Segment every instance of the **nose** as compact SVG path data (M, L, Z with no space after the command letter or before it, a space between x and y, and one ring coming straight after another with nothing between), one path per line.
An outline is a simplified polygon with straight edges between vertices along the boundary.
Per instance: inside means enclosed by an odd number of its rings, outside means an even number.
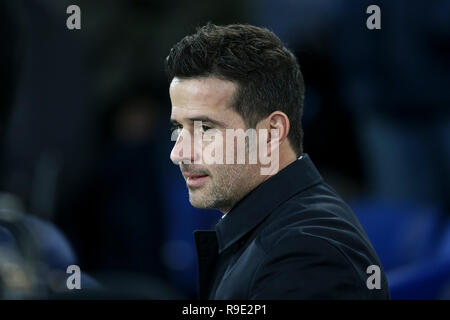
M178 165L181 163L185 163L187 164L194 163L196 159L198 159L199 148L194 145L195 141L189 131L183 128L179 134L177 138L174 146L172 149L170 156L171 161L176 165Z

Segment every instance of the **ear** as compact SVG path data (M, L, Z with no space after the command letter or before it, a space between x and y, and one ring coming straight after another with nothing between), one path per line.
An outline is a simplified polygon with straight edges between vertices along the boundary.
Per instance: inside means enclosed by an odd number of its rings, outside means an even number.
M267 119L268 119L269 133L269 139L273 139L272 135L271 134L272 130L278 130L278 140L280 145L286 140L290 129L290 122L288 116L284 113L280 111L275 111L269 115Z
M277 147L281 146L282 143L286 141L290 128L290 122L288 116L284 113L280 111L273 111L270 115L260 122L258 127L263 128L268 130L267 139L268 148L267 149L270 157L271 151L275 150ZM277 134L273 134L273 130L277 130Z

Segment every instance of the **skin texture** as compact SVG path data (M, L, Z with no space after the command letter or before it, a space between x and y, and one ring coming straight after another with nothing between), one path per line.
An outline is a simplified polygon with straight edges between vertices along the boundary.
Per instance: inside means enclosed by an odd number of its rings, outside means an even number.
M232 100L237 86L233 82L212 77L182 79L175 77L171 83L169 91L172 105L171 114L171 121L177 129L178 135L170 156L173 163L180 166L181 171L187 183L190 202L194 207L206 209L217 209L225 213L229 212L237 202L271 175L261 175L260 171L261 165L259 161L255 164L237 164L237 160L232 164L225 163L221 164L210 164L206 161L204 152L198 152L214 144L219 144L214 146L222 149L225 156L226 136L225 129L247 129L243 118L232 109ZM279 129L278 139L271 134L262 142L267 144L267 156L272 152L279 152L279 170L296 160L296 156L286 137L289 130L289 120L283 112L275 111L257 124L256 129L265 129L269 131L273 129ZM194 138L194 119L202 119L206 117L221 123L214 123L202 120L199 135L214 133L220 133L222 137L221 141L214 139L210 141L203 141L202 146ZM189 174L200 175L208 175L197 185L189 185L188 180ZM191 145L190 152L182 152L187 140ZM235 160L237 154L235 145Z

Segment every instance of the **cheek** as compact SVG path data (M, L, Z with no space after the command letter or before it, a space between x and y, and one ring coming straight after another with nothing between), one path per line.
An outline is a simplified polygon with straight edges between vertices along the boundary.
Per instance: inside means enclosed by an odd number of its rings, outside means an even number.
M243 184L251 178L248 171L245 166L236 164L225 164L223 165L215 165L211 170L213 178L215 184L222 185L228 188L229 187Z
M225 158L226 154L226 150L225 137L224 133L220 131L214 131L207 134L203 136L202 147L202 154L203 164L206 166L212 166L227 163Z
M246 160L241 158L246 152L246 148L245 143L238 144L242 141L235 136L231 136L227 138L224 133L223 138L222 145L218 145L217 147L222 149L223 155L224 163L230 165L236 165L241 164ZM233 171L233 167L227 170Z

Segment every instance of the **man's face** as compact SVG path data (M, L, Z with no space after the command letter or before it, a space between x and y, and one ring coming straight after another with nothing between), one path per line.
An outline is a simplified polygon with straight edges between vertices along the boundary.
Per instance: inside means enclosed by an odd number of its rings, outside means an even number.
M258 164L237 164L237 160L232 164L226 161L221 164L205 161L205 149L214 150L225 150L226 142L225 129L247 129L241 116L232 109L232 100L236 87L235 83L212 77L205 78L187 79L174 78L171 83L169 92L172 105L171 119L172 123L177 130L178 136L170 156L171 160L179 166L187 184L191 204L198 208L214 208L226 213L245 195L259 184L262 180ZM212 139L200 143L201 136L212 133L220 135L223 139ZM186 153L186 146L190 146L190 150ZM193 137L196 130L197 137Z

